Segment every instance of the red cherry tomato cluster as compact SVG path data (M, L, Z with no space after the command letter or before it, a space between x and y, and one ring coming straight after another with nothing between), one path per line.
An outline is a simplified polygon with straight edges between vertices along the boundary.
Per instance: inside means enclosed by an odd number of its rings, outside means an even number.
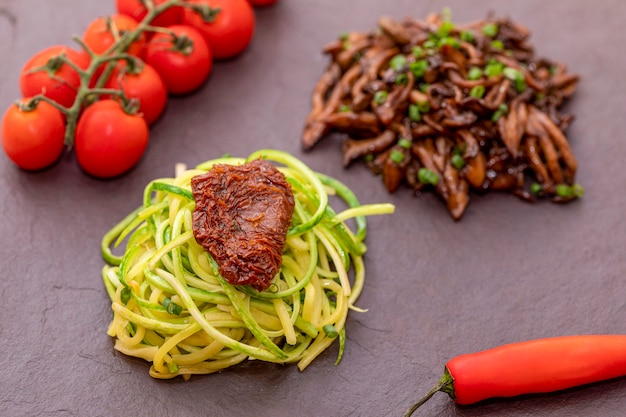
M95 19L87 26L75 49L60 44L36 53L24 66L19 79L22 98L9 107L1 122L1 138L4 152L16 165L25 170L40 170L56 163L66 147L74 150L80 167L88 174L102 178L116 177L130 170L140 161L149 143L149 129L164 113L170 95L189 94L204 85L212 71L214 60L232 59L245 51L251 41L255 30L254 8L274 4L278 0L116 0L116 13Z

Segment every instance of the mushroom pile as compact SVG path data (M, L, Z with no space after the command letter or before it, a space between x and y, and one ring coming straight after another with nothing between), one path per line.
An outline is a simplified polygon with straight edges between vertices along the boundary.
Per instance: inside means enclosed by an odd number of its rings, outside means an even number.
M529 41L529 30L507 18L488 17L483 20L461 25L453 23L448 10L421 20L410 18L399 21L389 17L380 17L377 29L368 33L353 32L341 35L324 47L323 52L331 58L330 64L315 86L311 100L311 110L306 120L301 140L304 150L310 150L322 139L336 132L342 135L342 162L345 167L358 160L363 161L373 173L380 176L387 190L394 193L403 183L418 193L432 189L444 201L452 218L459 221L468 206L471 192L505 191L528 201L544 198L557 202L567 202L582 196L584 190L575 181L577 162L564 133L574 117L559 110L574 93L580 77L567 72L565 65L536 57Z

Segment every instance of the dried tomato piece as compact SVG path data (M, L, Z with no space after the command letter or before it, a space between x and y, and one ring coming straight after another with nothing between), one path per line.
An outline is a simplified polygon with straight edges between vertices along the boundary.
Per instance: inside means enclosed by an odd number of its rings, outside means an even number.
M250 285L261 291L268 288L274 276L279 272L282 262L282 253L295 204L293 192L284 175L272 164L263 160L255 160L239 166L219 164L215 165L209 172L192 178L191 185L196 204L193 216L193 232L196 240L217 262L220 274L233 285Z

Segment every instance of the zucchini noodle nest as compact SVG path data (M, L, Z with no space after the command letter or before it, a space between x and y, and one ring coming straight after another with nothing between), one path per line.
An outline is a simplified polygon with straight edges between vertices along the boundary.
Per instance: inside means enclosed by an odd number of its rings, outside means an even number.
M295 362L302 371L337 338L339 342L338 364L344 351L346 318L349 310L363 311L354 306L364 285L365 273L363 258L365 252L366 216L394 212L394 206L389 204L360 205L352 191L337 180L313 171L293 156L277 150L261 150L245 158L225 157L205 162L193 169L183 169L175 177L153 180L145 188L143 205L127 216L103 237L101 249L106 264L102 271L104 283L112 303L113 317L107 333L115 339L115 350L153 363L148 374L155 378L167 379L181 375L186 381L191 375L217 372L248 359L253 359L282 364ZM248 286L233 286L219 275L216 262L195 240L192 228L192 214L196 205L190 187L190 178L208 171L215 164L240 164L261 158L271 161L284 174L294 193L295 207L283 252L281 270L274 278L269 289L260 292ZM329 195L338 195L348 208L338 214L329 206ZM118 257L112 250L125 243L123 254ZM354 231L344 222L353 218Z

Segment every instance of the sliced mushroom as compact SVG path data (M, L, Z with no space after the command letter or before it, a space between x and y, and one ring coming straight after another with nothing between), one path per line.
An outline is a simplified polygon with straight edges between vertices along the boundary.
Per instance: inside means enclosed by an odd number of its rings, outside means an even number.
M388 148L396 142L396 134L390 130L386 130L378 136L373 138L357 140L353 139L346 139L342 145L343 161L343 166L346 167L354 160L369 154L380 153Z

